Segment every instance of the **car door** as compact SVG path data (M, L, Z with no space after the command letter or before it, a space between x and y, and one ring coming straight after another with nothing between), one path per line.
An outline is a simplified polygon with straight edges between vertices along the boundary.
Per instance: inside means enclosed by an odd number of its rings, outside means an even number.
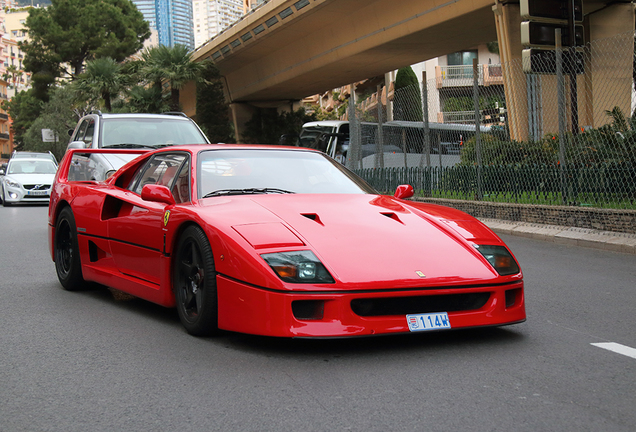
M166 204L141 200L141 190L145 184L159 184L171 188L176 181L177 174L181 166L187 158L186 153L160 153L151 157L147 163L140 168L130 186L130 190L119 189L113 191L107 200L116 200L103 204L112 210L102 214L109 214L107 225L110 247L116 266L122 274L158 285L160 280L160 275L157 270L159 266L159 262L164 250L164 216L166 212Z

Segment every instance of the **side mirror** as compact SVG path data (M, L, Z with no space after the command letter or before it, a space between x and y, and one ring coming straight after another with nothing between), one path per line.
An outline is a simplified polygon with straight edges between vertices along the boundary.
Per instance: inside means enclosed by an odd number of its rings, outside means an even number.
M402 185L398 186L394 195L394 197L395 197L399 199L404 199L412 197L414 194L414 190L413 186L409 185Z
M74 141L70 143L69 143L67 147L67 150L72 149L84 149L86 148L86 144L82 141Z
M0 176L4 176L5 175L5 171L4 169L0 169Z
M148 184L143 186L141 194L141 198L146 201L162 203L169 205L174 205L176 202L171 192L166 186L153 184Z

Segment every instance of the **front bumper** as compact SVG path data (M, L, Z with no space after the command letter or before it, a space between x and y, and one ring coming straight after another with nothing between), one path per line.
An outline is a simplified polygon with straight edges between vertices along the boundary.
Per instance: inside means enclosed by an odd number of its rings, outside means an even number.
M6 182L3 186L3 200L10 204L21 203L48 203L50 199L51 188L40 190L30 190L26 189L22 186L18 187L6 185Z
M492 286L402 290L355 291L299 293L265 290L219 275L217 279L219 310L219 328L244 333L283 337L328 337L361 336L410 332L405 314L437 312L447 312L452 329L512 324L524 321L526 317L523 285L523 281Z

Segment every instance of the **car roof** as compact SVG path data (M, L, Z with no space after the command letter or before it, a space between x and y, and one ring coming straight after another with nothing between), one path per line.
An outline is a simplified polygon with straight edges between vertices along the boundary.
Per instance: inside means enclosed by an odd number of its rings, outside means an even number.
M313 153L324 154L317 150L301 147L278 145L252 144L225 144L219 143L217 144L197 144L179 145L161 148L150 153L181 151L187 150L192 153L197 153L210 150L274 150L315 152Z
M49 159L55 157L49 152L50 153L36 152L28 152L16 151L13 153L11 158L45 158Z
M349 122L348 121L330 120L326 120L324 121L318 121L310 122L303 124L303 127L326 126L339 126L343 124L348 124Z
M159 114L141 113L103 113L101 114L93 113L91 114L99 116L104 119L113 118L160 118L164 119L168 118L183 121L193 121L184 114L178 113L163 113Z

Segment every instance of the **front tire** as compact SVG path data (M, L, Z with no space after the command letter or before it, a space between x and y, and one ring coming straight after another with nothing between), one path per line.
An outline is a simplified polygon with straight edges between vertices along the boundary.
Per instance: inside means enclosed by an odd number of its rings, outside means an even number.
M54 244L55 265L58 278L64 289L70 291L74 291L80 289L84 284L84 280L82 274L76 226L73 213L70 207L65 207L60 213L57 220L56 225Z
M10 207L11 205L11 203L8 203L5 198L4 193L4 189L2 192L2 205L5 207Z
M179 317L184 327L189 334L197 336L208 336L218 333L218 302L216 286L216 275L212 250L206 235L198 226L191 226L185 229L178 243L175 256L173 286L175 294L176 305Z

